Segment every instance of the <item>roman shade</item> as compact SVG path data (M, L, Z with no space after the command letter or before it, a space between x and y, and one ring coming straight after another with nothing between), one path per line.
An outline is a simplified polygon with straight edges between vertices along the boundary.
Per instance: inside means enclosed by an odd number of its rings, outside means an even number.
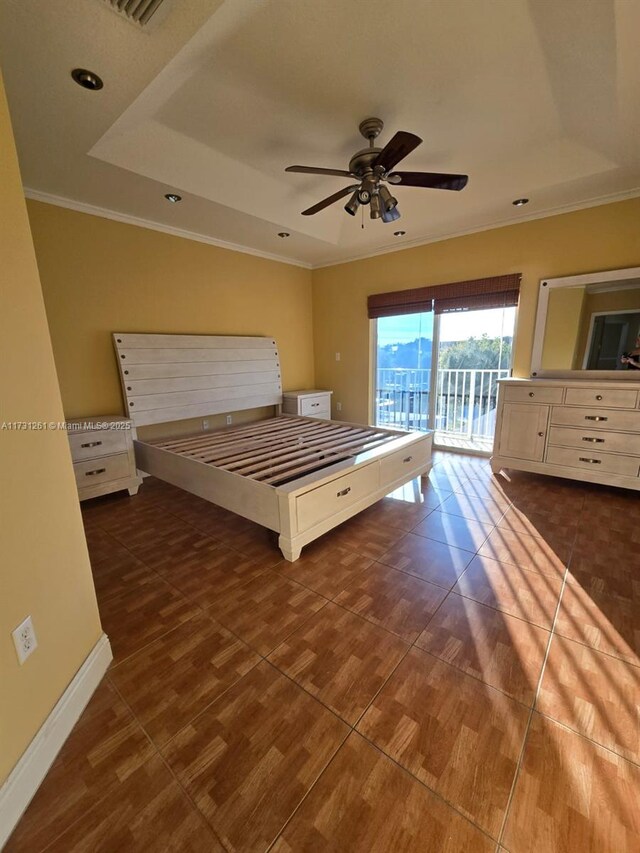
M368 315L370 319L416 313L433 311L437 314L459 311L515 306L518 302L521 274L515 273L507 275L471 280L372 295L368 297Z

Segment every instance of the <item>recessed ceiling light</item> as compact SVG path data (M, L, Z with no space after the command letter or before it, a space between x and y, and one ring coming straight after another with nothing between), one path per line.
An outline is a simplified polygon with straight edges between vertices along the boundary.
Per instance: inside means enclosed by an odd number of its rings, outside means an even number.
M402 230L400 230L393 233L394 238L395 237L401 237L406 235L406 231Z
M520 198L520 199L513 200L512 205L520 207L525 205L529 202L529 198Z
M183 199L180 195L172 193L165 194L165 199L171 203L177 203L181 201Z
M77 68L72 70L71 75L75 82L82 87L92 91L96 91L102 89L104 84L101 78L95 73L86 69Z
M286 232L278 232L278 234L277 236L281 238L288 238L290 235L290 233Z

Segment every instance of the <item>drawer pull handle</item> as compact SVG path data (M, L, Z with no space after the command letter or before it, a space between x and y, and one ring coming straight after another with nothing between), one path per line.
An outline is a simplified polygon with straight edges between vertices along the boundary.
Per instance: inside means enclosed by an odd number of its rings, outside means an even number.
M403 463L407 463L411 462L413 458L412 456L408 456L403 459Z
M100 468L94 470L85 472L85 476L89 476L96 475L106 472L106 468Z
M529 397L533 398L535 396L534 392L529 392Z
M585 416L585 420L595 421L599 422L608 420L608 417L596 416Z
M311 406L314 407L318 407L321 405L318 403L312 403Z
M102 441L93 441L95 442L90 442L81 444L81 448L89 448L98 446L102 445Z
M340 491L338 491L336 496L339 497L347 495L351 490L351 486L346 488Z
M603 438L589 437L584 437L581 439L585 442L598 443L604 443L605 439Z
M603 399L602 395L596 395L596 399L597 401L601 401Z
M579 457L579 461L588 462L586 463L595 464L601 464L602 460L585 457Z

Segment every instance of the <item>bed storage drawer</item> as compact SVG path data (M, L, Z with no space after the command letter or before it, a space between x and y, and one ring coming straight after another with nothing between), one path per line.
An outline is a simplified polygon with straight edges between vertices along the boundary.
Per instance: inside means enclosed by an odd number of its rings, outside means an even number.
M609 452L629 454L640 456L640 434L633 434L604 431L591 430L587 427L581 429L566 427L552 426L549 433L549 444L554 446L575 447L585 450L591 448L599 452Z
M561 425L581 427L590 430L610 430L626 432L640 432L640 413L632 411L621 411L602 409L590 409L567 407L559 407L553 406L551 416L551 423L555 425Z
M399 479L408 471L427 468L430 458L430 438L425 437L425 439L410 445L403 449L380 459L380 485L394 482Z
M554 446L548 448L546 462L551 464L632 477L638 477L640 469L640 457L624 456L598 452L590 447L582 450Z
M96 485L110 481L128 478L131 474L131 465L128 453L118 454L79 462L74 464L74 471L77 484L79 488Z
M605 388L579 388L571 387L566 390L565 404L576 406L597 406L628 409L636 408L638 394L635 389Z
M69 442L73 461L77 462L101 456L111 455L127 451L129 444L129 431L120 429L105 429L79 433L69 433Z
M516 385L512 386L508 385L504 387L504 400L507 402L518 402L522 403L527 402L535 403L558 404L562 403L565 389L561 387L544 386L540 387L531 387L531 383L521 386Z
M373 462L367 465L299 496L296 500L297 521L299 530L305 530L325 519L338 513L345 508L358 502L377 489L379 482L379 462Z

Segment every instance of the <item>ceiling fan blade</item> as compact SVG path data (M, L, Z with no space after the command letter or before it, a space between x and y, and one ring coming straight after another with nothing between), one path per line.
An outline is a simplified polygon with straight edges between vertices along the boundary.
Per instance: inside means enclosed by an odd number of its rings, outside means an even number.
M414 134L403 131L398 131L381 151L373 165L376 166L382 166L385 172L390 170L416 148L422 143L422 139Z
M467 185L468 179L467 175L440 173L416 172L394 172L388 179L390 183L397 185L419 187L460 191Z
M302 212L304 216L312 215L320 211L350 194L360 187L358 183L354 185L351 185L335 193Z
M289 172L322 175L331 175L345 177L354 177L349 171L316 167L311 167L296 165L286 167L285 171Z

